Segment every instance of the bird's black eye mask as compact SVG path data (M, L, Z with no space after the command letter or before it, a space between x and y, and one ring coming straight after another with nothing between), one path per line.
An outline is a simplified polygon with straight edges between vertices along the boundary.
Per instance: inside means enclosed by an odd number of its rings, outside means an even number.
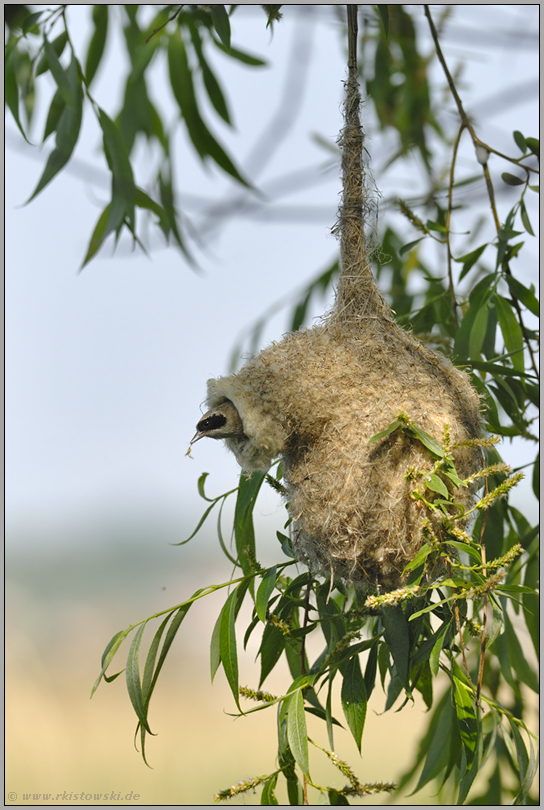
M223 427L227 421L226 417L223 415L216 414L209 417L201 420L197 425L197 430L201 432L213 430Z

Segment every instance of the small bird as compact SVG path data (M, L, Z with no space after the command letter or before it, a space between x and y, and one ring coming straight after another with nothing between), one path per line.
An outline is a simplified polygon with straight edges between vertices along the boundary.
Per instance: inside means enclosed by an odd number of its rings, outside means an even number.
M208 411L197 424L197 432L191 441L191 445L203 437L208 437L216 439L247 439L243 426L242 421L236 408L230 400L226 400L218 406Z

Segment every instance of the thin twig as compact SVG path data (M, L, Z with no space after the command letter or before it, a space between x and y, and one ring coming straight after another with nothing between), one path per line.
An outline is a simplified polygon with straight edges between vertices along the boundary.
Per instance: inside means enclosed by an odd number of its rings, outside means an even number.
M466 646L464 642L460 620L459 610L458 605L456 600L454 600L454 612L456 623L457 628L459 635L463 661L464 667L469 681L474 693L476 691L473 684L468 665L466 657Z
M480 700L480 696L483 679L487 638L487 593L484 593L483 600L483 628L480 652L480 658L477 683L476 696L476 706L481 708ZM486 560L486 556L485 547L482 545L482 561L485 566ZM487 577L487 571L484 567L483 572L484 577Z
M463 127L467 128L470 133L474 147L482 147L488 151L508 160L506 156L490 147L479 139L465 110L446 62L440 44L437 31L430 12L429 6L424 4L424 13L427 18L438 58L441 64L449 87L457 106ZM536 376L539 376L534 354L531 346L529 336L525 327L519 301L510 290L511 299L517 314L520 326L531 360L531 364ZM486 161L483 165L483 170L496 229L499 235L500 229L500 222L496 207L493 186ZM504 268L506 275L512 275L507 263ZM528 166L523 167L528 170Z
M306 628L309 618L309 608L311 588L311 583L308 583L306 590L303 624L303 628ZM306 674L305 653L305 645L306 635L303 635L301 642L301 649L300 653L301 657L301 674Z
M456 331L459 327L453 279L451 243L450 236L451 217L453 208L453 193L455 168L459 145L465 127L465 123L462 123L454 145L450 172L450 176L448 192L448 207L446 221L446 241L448 264L449 291L450 292L453 320Z
M358 5L347 5L348 42L348 68L350 72L357 71L357 49L358 27Z
M150 35L146 40L146 45L154 35L164 28L165 28L168 23L172 21L178 16L182 9L184 4L181 4L172 16L162 25L153 31Z
M480 652L480 658L475 703L477 707L481 708L481 704L480 697L483 678L487 637L487 593L484 593L483 610L483 628ZM483 538L487 521L488 508L484 508L482 523L480 534L480 542L482 557L482 561L484 565L483 572L484 577L487 578L486 559L486 552L483 543ZM488 478L486 475L485 480L485 495L489 495L489 485ZM480 446L480 452L482 467L486 466L483 450Z

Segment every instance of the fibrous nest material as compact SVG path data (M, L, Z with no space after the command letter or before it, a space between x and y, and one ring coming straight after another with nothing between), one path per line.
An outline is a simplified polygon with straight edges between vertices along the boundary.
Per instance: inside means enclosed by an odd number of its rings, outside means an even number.
M236 374L208 381L207 407L214 409L228 401L235 405L244 431L225 439L244 471L267 469L275 458L282 458L294 553L315 573L391 591L404 583L402 571L423 544L422 529L425 513L411 496L414 484L405 477L410 468L432 471L433 463L423 445L398 431L370 444L369 439L386 428L401 412L441 443L446 424L453 444L481 435L480 403L467 375L442 355L429 350L396 323L373 278L365 248L364 219L366 196L362 161L363 135L359 119L360 96L356 77L351 71L346 90L345 123L340 140L343 152L343 200L336 228L340 235L342 268L334 307L318 326L289 334L257 355ZM461 448L455 451L456 468L461 477L469 477L479 466L478 448ZM469 504L473 495L465 489L459 502Z

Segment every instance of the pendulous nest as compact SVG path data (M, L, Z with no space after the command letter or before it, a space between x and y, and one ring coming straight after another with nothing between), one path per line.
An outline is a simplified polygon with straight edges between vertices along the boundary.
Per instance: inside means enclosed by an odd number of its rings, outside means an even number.
M423 544L422 527L425 515L411 495L414 484L405 476L410 468L432 471L434 464L422 445L399 431L369 445L369 439L386 428L401 412L441 443L446 424L453 444L481 435L480 401L466 374L440 354L431 351L397 325L371 274L365 247L364 218L367 205L362 159L363 135L359 119L360 98L357 78L351 70L346 87L345 124L339 141L342 147L343 200L336 229L340 236L342 269L333 310L318 326L293 333L264 350L235 374L208 381L207 405L211 410L231 401L239 415L244 431L224 439L245 471L267 469L274 459L282 458L293 544L297 557L315 573L388 591L403 585L402 571ZM454 451L456 466L461 479L470 475L480 466L478 448L461 448ZM459 502L469 507L473 496L467 489L459 493Z

